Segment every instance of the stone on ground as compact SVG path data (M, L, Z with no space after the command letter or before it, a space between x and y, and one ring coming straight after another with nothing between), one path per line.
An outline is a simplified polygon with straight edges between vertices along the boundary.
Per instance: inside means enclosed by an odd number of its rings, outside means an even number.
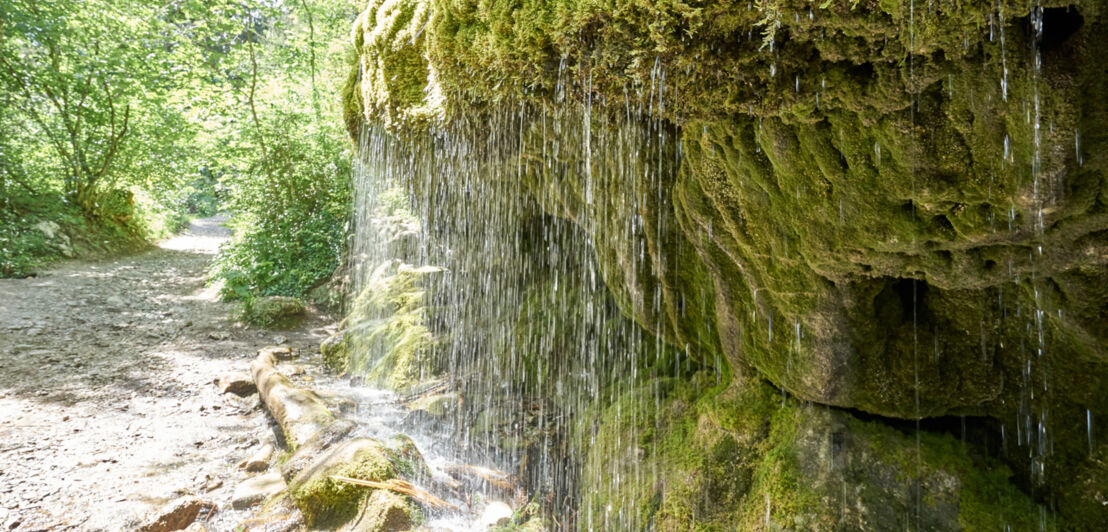
M278 494L287 488L285 482L279 471L253 477L237 486L232 497L232 508L239 510L260 504L270 497Z
M195 497L185 497L171 502L146 524L139 528L143 532L169 532L187 529L201 514L205 517L216 510L216 506L213 502Z
M239 463L239 467L249 472L258 472L263 471L268 468L269 462L273 455L275 450L274 445L267 443L261 447L252 455Z
M217 383L221 394L232 393L241 397L245 397L257 392L257 388L250 376L245 374L226 374L219 377Z

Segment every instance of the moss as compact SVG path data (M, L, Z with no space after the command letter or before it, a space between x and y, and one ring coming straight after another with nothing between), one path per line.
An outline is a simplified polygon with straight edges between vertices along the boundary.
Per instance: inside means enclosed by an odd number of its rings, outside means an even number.
M712 421L717 412L709 404L710 400L697 397L695 390L704 386L709 375L699 374L688 381L665 379L641 386L622 395L598 417L597 426L584 421L578 429L577 446L588 451L582 483L581 525L599 529L629 528L634 529L654 528L662 530L724 530L737 521L740 504L751 483L751 461L762 422L753 434L736 433L721 428Z
M1058 45L1034 44L1026 28L1027 3L931 2L926 10L884 0L819 3L788 0L755 3L747 11L725 2L474 2L430 0L419 4L374 2L359 21L364 119L404 137L433 124L450 139L494 138L497 153L461 150L489 167L488 176L516 176L539 210L576 222L595 244L598 267L621 310L690 361L753 379L757 373L803 399L905 419L954 414L985 415L1004 423L1050 414L1054 446L1042 478L1067 515L1089 515L1100 509L1093 494L1070 494L1071 478L1096 479L1099 465L1086 461L1081 437L1068 422L1085 411L1107 416L1105 300L1106 161L1094 148L1074 148L1074 131L1091 147L1106 142L1106 83L1099 69L1104 10L1097 4L1079 5L1085 25ZM689 398L677 400L659 389L614 389L582 422L611 428L598 448L636 464L614 443L647 436L651 443L640 451L665 463L669 441L687 445L703 423L729 434L747 434L761 417L725 408L701 410L692 429ZM697 480L606 488L596 493L585 520L608 524L674 519L700 511L684 503L710 475L680 463ZM759 479L757 493L770 499L770 519L784 527L821 522L793 511L811 500L789 501L796 452L773 424L746 470ZM950 524L953 504L964 506L966 526L982 524L974 499L1006 506L1008 481L1004 474L982 480L952 462L918 483L965 479L964 498L933 488L936 523ZM1008 455L1019 484L1030 485L1029 469L1022 452ZM748 499L742 515L752 527L765 510L765 500ZM697 457L734 449L723 439L697 448ZM546 353L536 350L524 372L534 383ZM879 485L894 485L904 466L876 472ZM531 306L524 319L547 324L542 308ZM1042 114L1042 128L1028 126L1032 106ZM763 402L732 390L734 404ZM889 437L890 445L913 449L914 442ZM632 479L655 478L624 464ZM676 416L671 423L648 422L664 412ZM1020 511L998 511L1018 523ZM672 357L664 347L646 357ZM1033 67L1040 49L1043 69Z
M270 328L285 328L293 326L303 317L305 310L304 302L296 298L284 296L267 296L256 299L245 307L245 317L248 322L257 325Z
M350 348L347 336L345 330L342 330L324 340L320 345L320 349L323 362L326 366L339 373L344 374L349 370L350 356Z
M366 488L334 480L331 476L341 476L366 480L381 481L396 477L397 472L389 458L388 451L377 441L366 439L357 439L344 442L330 451L326 456L316 461L289 482L289 493L303 514L309 526L317 528L336 527L354 519L369 492Z
M865 452L872 453L877 460L897 466L906 480L924 483L924 499L931 506L937 506L941 501L957 506L957 524L964 530L1026 530L1037 528L1042 510L1024 493L1019 491L1010 481L1012 473L1008 467L994 458L985 456L981 449L959 440L948 434L939 434L921 431L916 439L879 423L867 422L852 418L846 418L847 427L864 445ZM932 488L932 493L927 493L927 487L949 481L955 482L955 489Z
M965 40L995 24L998 9L1008 21L1027 15L1027 4L1010 0L999 5L942 1L913 14L904 3L869 0L817 4L806 0L758 1L741 10L726 2L658 2L623 0L602 4L561 0L554 2L464 2L452 0L403 1L371 2L356 24L354 43L371 62L366 68L368 117L395 124L396 109L375 102L397 102L413 111L427 107L433 93L436 107L452 115L504 99L571 99L584 102L587 90L624 104L647 109L660 86L674 98L662 113L677 120L744 113L753 107L805 118L822 104L840 104L836 88L815 103L817 76L804 76L805 91L793 91L793 73L826 73L847 94L870 93L890 98L852 106L879 114L908 106L909 95L920 83L935 79L944 63L969 57L976 51ZM879 67L875 77L856 75L853 67L868 63ZM1096 6L1080 6L1086 18L1100 15ZM1057 1L1044 3L1048 7L1067 5ZM905 75L911 68L916 80ZM904 61L910 51L913 62Z
M413 411L422 411L436 418L447 418L454 413L458 405L459 397L456 393L447 393L445 394L425 395L413 401L408 404L409 409Z
M759 380L734 383L720 393L697 395L697 377L683 383L669 380L634 390L606 409L594 430L580 429L578 445L588 450L582 487L582 526L651 528L661 530L778 530L899 529L920 525L925 529L1014 530L1035 527L1043 510L1010 482L1011 471L981 449L947 435L928 432L904 433L879 421L859 419L846 412L800 403Z
M550 529L540 515L540 506L538 502L533 501L526 504L522 504L516 507L513 512L507 523L499 523L490 528L488 532L541 532Z
M775 527L790 529L819 529L824 527L820 520L829 520L830 516L818 510L818 496L813 485L804 475L797 456L803 451L796 447L800 429L805 428L800 413L795 408L785 407L776 412L771 419L768 439L762 443L764 453L754 467L750 489L744 501L741 519L747 529L754 530Z
M353 37L354 44L360 53L355 79L359 80L357 90L364 114L382 119L389 127L416 127L420 124L440 118L442 105L431 65L427 62L424 50L425 29L428 25L431 11L429 2L422 0L371 0L355 22Z
M1093 449L1076 464L1072 464L1063 470L1073 475L1058 491L1058 505L1060 514L1065 515L1069 530L1091 530L1104 529L1108 524L1108 516L1104 510L1108 503L1108 443L1095 443Z
M365 104L362 98L359 85L360 77L357 55L352 55L350 63L351 69L340 91L340 100L342 104L343 119L348 132L353 139L359 139L364 121Z
M341 331L321 344L324 363L333 370L365 376L367 381L399 391L407 390L420 382L423 362L434 339L426 325L421 278L441 270L434 268L418 268L389 262L380 266L352 305L352 309L341 325Z
M400 475L415 482L419 482L431 478L431 472L422 455L411 438L403 434L395 434L387 441L387 448L391 461Z

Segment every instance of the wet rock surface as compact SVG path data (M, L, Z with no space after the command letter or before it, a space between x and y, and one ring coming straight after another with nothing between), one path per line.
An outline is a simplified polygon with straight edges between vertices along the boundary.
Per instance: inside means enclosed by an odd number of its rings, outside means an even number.
M286 490L286 483L278 471L253 477L243 482L236 488L232 497L232 506L236 509L244 509L261 504L268 498Z
M699 3L695 9L629 1L604 6L524 1L508 9L434 2L371 2L355 23L354 42L362 54L343 101L354 138L395 139L410 161L391 177L412 182L411 196L459 219L481 219L453 235L481 260L516 252L472 236L491 220L505 228L528 227L518 213L540 211L577 223L591 237L558 250L592 246L604 281L626 315L703 366L759 377L804 400L897 421L969 416L969 426L1014 472L1014 483L1074 529L1106 529L1103 422L1108 409L1106 306L1105 118L1102 45L1106 22L1103 9L1088 3L928 3L925 18L913 3L869 2L863 10L834 3L764 2L737 9L729 2ZM501 281L496 309L517 305L501 294L531 281ZM456 272L487 267L462 256L446 266ZM443 194L461 188L485 191L473 196ZM549 245L551 223L542 219L543 245ZM518 208L510 202L529 196L537 203ZM652 20L684 31L654 31Z
M207 523L213 531L234 527L230 505L233 489L251 474L233 467L273 434L256 397L222 393L212 382L225 373L246 372L257 349L272 342L272 332L237 324L235 304L219 302L214 289L206 287L205 270L227 233L219 218L195 221L188 232L145 252L105 262L67 262L32 279L0 280L0 463L0 524L9 530L119 530L142 525L144 517L183 496L199 495L221 507ZM323 317L310 313L300 328L282 332L293 355L313 349L326 336Z

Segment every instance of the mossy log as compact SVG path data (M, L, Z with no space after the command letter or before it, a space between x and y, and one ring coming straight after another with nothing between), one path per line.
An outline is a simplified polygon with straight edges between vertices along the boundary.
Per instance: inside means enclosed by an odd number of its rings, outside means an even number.
M290 454L281 467L281 474L287 483L289 496L297 505L309 525L317 528L385 531L406 529L407 525L418 520L417 506L408 497L398 494L376 495L376 491L334 480L332 476L352 477L363 480L384 481L394 480L402 471L413 470L425 471L426 467L418 450L388 446L369 438L347 439L355 426L351 421L337 417L314 391L296 386L277 370L278 356L288 352L288 347L268 347L260 350L250 369L262 400L280 428Z

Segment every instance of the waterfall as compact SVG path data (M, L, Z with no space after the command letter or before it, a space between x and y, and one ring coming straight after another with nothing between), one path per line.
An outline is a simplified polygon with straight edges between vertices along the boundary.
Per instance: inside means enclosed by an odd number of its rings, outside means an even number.
M673 181L678 156L674 130L628 106L618 115L602 115L570 108L536 108L505 104L493 110L403 139L375 127L362 130L356 169L356 229L351 253L358 302L379 312L354 312L346 334L357 344L350 364L382 385L418 390L424 382L440 383L458 398L459 408L450 414L449 427L456 460L522 473L525 490L564 525L583 518L605 529L639 529L638 516L618 512L622 505L583 509L591 514L579 517L576 491L579 475L612 474L613 491L630 475L642 482L655 474L632 442L614 442L627 453L600 469L583 467L598 436L594 420L611 407L614 425L630 424L633 441L639 426L654 424L642 402L659 403L668 377L684 377L698 370L718 372L691 344L679 350L662 342L668 333L657 272L673 268L655 246L676 228L663 183ZM400 320L364 303L391 291L392 298L419 297L416 307L384 306L406 317ZM380 342L392 327L394 337L421 336L416 352L397 354L396 342ZM617 274L628 292L613 297L603 279ZM598 255L595 243L599 238L612 256Z

